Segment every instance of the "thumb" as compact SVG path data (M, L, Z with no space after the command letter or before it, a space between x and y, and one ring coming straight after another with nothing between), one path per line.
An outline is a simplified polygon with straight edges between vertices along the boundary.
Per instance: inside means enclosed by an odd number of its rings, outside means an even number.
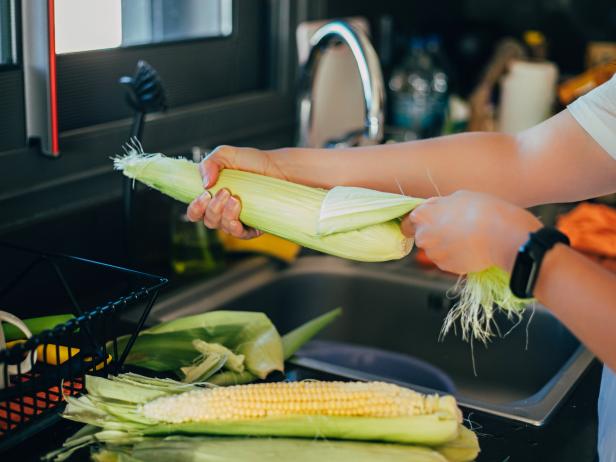
M216 182L218 178L220 171L223 167L216 162L215 160L206 158L199 165L199 170L202 177L203 183L204 188L207 189L213 186Z
M404 235L408 238L413 238L415 234L415 227L410 218L410 214L406 214L402 220L401 223L401 230Z
M235 155L236 148L224 145L216 148L199 164L199 168L203 181L204 188L212 187L218 179L219 174L222 169L226 167L230 167L231 160Z

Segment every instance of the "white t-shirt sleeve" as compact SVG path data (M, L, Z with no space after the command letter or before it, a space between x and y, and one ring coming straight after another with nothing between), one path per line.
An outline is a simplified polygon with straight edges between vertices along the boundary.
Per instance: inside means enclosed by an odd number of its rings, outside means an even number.
M610 80L585 95L582 96L568 106L568 110L576 120L591 137L607 152L616 160L616 74Z

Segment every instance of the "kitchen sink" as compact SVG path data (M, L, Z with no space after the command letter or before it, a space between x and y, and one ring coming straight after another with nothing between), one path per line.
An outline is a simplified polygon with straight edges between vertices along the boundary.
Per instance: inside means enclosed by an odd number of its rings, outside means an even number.
M317 337L319 342L326 342L333 354L311 354L315 349L309 345L298 353L292 362L303 367L355 379L382 379L425 391L446 391L435 382L424 383L409 376L403 363L397 362L403 356L429 365L447 378L444 383L452 383L454 392L462 406L539 426L545 424L593 360L592 356L564 326L543 307L528 310L523 320L515 327L506 319L499 320L502 336L488 345L466 343L452 332L439 342L439 334L444 317L453 302L448 294L456 279L437 271L428 271L414 267L410 260L378 264L362 264L325 256L308 256L287 267L281 267L266 259L256 258L248 260L222 275L181 291L162 300L154 307L149 322L157 322L213 309L256 310L265 312L283 334L306 321L338 306L343 307L343 315ZM378 360L345 364L339 360L349 355L336 351L337 345L342 349L354 346L379 352L390 352L397 357L390 368ZM381 364L376 369L369 364Z

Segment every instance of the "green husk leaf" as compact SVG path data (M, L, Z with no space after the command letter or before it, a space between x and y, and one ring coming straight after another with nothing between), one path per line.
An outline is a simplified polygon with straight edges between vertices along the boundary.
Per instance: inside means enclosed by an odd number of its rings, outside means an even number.
M404 195L381 192L375 194L374 190L356 187L335 187L326 193L321 207L318 226L318 234L324 235L360 229L369 226L396 219L408 213L422 203L424 199L410 197Z
M474 461L477 457L480 451L479 443L477 436L474 432L460 424L459 429L458 437L455 439L435 448L443 456L450 462L467 462Z
M147 440L130 448L104 449L110 454L103 458L96 458L101 462L131 460L145 462L176 462L190 460L194 462L237 462L241 461L260 462L269 462L283 460L292 460L296 462L346 462L448 462L444 457L432 449L406 445L341 441L308 440L284 438L264 438L166 437L168 438ZM132 459L122 459L123 454ZM118 459L108 458L115 455Z
M205 356L213 354L217 354L226 357L225 368L232 371L240 373L245 370L244 363L245 359L244 355L238 355L223 345L215 343L209 343L198 339L193 341L193 345L201 354Z
M246 371L239 373L232 371L223 371L214 375L208 379L208 383L213 385L222 386L238 385L247 384L259 379L256 376L248 371Z
M166 424L161 423L143 428L143 436L161 436L173 434L192 435L266 436L311 438L322 437L330 439L376 441L434 446L441 445L456 438L459 430L457 419L447 413L397 418L343 417L337 416L306 416L302 415L279 418L261 418L257 421L245 420L213 420L205 422L194 422Z
M221 369L222 369L228 360L228 357L217 353L211 353L206 356L201 356L199 360L194 365L180 368L183 375L182 382L187 383L204 382Z
M342 308L337 308L309 321L284 335L282 338L284 360L288 359L307 342L335 320L342 314Z

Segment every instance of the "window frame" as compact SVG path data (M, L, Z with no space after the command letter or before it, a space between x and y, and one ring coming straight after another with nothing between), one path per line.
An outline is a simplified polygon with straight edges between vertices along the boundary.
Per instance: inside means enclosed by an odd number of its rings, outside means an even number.
M240 143L244 140L274 136L279 136L286 140L292 139L296 124L294 86L296 75L296 53L295 30L298 22L314 17L310 0L267 0L270 14L267 27L269 39L270 66L267 70L270 83L267 88L237 94L171 109L165 113L148 115L144 143L145 150L155 150L171 154L190 153L192 146L210 147L224 143ZM131 118L60 132L60 156L56 159L41 156L37 146L25 146L25 134L23 147L4 150L0 145L0 172L12 172L0 180L0 208L3 218L0 222L0 231L12 229L62 213L121 197L122 188L121 177L112 171L111 156L121 151L121 146L126 140L131 124Z
M0 108L4 109L0 113L0 152L7 150L21 148L25 143L25 119L24 96L23 77L21 49L21 3L13 0L8 0L12 8L11 42L12 54L12 62L0 64ZM13 111L4 111L5 108L13 108Z
M262 35L269 35L259 20L266 14L261 7L269 6L267 0L232 0L232 32L227 36L195 38L88 51L60 54L56 56L57 69L58 115L60 132L106 123L132 116L131 112L124 100L124 89L117 83L119 76L132 74L139 58L148 61L159 72L167 90L171 109L253 90L262 90L268 83L265 77L266 53L259 54L261 41L268 39ZM209 59L197 59L201 56L209 56Z
M0 71L8 69L15 69L19 61L18 50L18 40L17 40L19 29L17 23L18 14L17 13L19 6L14 0L6 0L6 6L8 9L8 15L4 19L8 24L8 28L10 28L9 43L11 62L2 62L2 53L0 53ZM7 45L0 45L0 51ZM0 44L5 42L3 40ZM7 13L7 10L3 12ZM4 37L0 37L1 40Z

